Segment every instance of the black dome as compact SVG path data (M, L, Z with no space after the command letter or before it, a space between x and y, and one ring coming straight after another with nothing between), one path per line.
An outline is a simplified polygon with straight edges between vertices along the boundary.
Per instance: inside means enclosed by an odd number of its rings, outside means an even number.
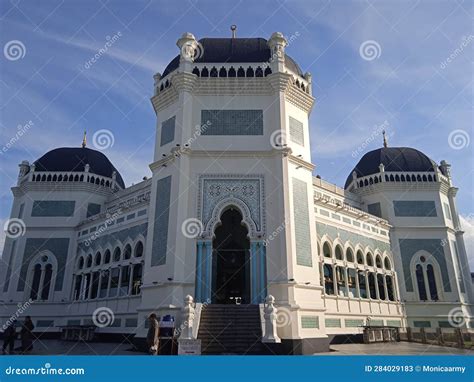
M201 45L203 54L194 61L198 63L251 63L268 62L271 57L271 51L267 44L267 40L263 38L204 38L198 41ZM285 64L287 68L299 75L303 76L302 71L293 59L285 54ZM162 75L163 78L179 67L179 56L176 56L166 67Z
M435 162L421 152L415 149L406 147L384 147L372 151L365 154L360 160L348 177L345 184L346 189L352 181L352 174L355 170L358 178L373 174L379 173L379 165L383 163L386 172L434 172L437 166Z
M58 148L48 152L36 161L34 162L36 171L48 171L53 172L58 171L72 171L83 172L86 164L90 164L89 172L95 174L111 178L114 171L116 172L116 181L121 188L125 188L124 182L120 174L105 155L98 151L87 148Z

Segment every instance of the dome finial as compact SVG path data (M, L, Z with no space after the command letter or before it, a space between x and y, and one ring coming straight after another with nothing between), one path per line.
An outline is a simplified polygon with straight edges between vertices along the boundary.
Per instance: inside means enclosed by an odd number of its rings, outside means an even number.
M84 148L86 147L86 142L87 144L86 139L86 130L84 130L83 138L81 147Z
M232 34L232 38L236 38L236 33L237 27L234 23L234 25L231 25L230 29L231 29Z
M383 144L384 148L387 148L388 146L388 144L385 130L383 130Z

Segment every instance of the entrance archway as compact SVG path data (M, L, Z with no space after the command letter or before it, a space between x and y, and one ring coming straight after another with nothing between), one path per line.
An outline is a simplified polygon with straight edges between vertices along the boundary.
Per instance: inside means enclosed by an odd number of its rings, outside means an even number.
M223 304L232 304L239 303L246 304L250 303L251 296L250 279L250 242L248 238L248 230L242 223L243 217L238 209L231 207L223 212L220 219L222 223L215 230L212 245L213 250L212 267L212 303Z

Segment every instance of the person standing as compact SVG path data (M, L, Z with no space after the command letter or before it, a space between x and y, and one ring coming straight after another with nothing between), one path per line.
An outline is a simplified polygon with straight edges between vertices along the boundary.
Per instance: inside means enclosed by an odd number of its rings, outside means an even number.
M26 316L25 320L22 326L20 334L21 335L22 351L23 354L28 353L33 349L33 334L32 332L34 328L34 325L32 321L30 316Z
M156 355L158 354L159 344L159 322L157 321L157 317L155 313L152 313L148 318L149 322L149 326L147 336L147 343L150 355Z
M17 333L16 332L15 323L16 325L16 320L12 320L9 324L4 331L4 341L2 349L3 350L3 354L7 354L6 350L8 347L8 354L12 355L13 353L14 355L14 345Z

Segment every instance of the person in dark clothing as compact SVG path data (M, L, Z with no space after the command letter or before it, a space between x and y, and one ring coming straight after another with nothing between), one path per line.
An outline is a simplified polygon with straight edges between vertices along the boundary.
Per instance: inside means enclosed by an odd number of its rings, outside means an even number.
M14 354L14 346L15 340L17 335L15 326L16 322L16 320L11 321L4 331L4 341L2 349L3 350L3 354L7 354L6 350L8 347L8 354Z
M22 326L20 334L21 335L22 351L23 354L28 353L33 349L33 336L32 331L34 330L34 326L30 316L26 316L25 320Z

